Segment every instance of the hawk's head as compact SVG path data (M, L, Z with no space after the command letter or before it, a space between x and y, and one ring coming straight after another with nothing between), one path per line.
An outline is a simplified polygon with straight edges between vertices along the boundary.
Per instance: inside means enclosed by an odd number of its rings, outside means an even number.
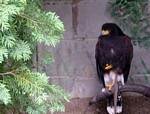
M119 26L114 23L107 23L103 24L103 25L101 29L101 35L104 36L124 36L124 35L123 31L119 28Z

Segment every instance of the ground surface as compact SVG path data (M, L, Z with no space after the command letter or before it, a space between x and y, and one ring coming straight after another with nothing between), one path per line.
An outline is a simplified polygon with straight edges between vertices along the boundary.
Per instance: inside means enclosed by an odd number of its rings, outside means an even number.
M107 114L105 106L106 106L106 102L104 101L92 106L87 110L88 103L91 98L86 98L82 99L76 98L77 99L72 99L71 102L66 104L66 111L63 113L54 113L57 114ZM130 95L124 95L123 98L124 102L123 100L124 107L123 105L123 113L121 114L150 114L150 98L147 98L140 95L134 94ZM84 113L85 109L88 112Z

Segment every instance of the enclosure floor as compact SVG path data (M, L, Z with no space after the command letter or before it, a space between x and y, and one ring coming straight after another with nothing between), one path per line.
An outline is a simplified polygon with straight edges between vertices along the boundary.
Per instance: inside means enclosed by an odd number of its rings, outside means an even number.
M66 111L62 113L59 112L54 114L107 114L105 106L106 106L106 102L104 101L92 106L88 109L87 110L88 103L91 98L86 98L82 99L78 98L73 98L75 99L72 99L70 103L66 103ZM123 98L123 113L121 114L150 114L150 98L146 98L146 97L140 95L136 95L132 94L133 95L124 95ZM86 113L83 112L86 111Z

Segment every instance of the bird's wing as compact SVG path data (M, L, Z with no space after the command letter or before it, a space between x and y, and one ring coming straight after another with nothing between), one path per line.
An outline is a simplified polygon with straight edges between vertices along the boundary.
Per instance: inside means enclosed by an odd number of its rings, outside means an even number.
M101 54L102 56L101 52L102 53L100 50L100 41L99 39L96 45L95 52L96 65L98 77L99 77L100 81L102 81L104 88L105 86L104 77L104 73L102 69L101 56L102 58Z
M130 69L131 65L131 63L133 56L133 46L131 40L128 36L125 36L124 39L124 44L126 49L125 50L125 66L123 70L124 77L125 83L127 81Z

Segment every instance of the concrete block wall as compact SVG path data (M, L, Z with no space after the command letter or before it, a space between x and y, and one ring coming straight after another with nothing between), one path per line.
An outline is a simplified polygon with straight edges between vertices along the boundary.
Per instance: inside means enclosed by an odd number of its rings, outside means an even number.
M44 6L45 10L49 11L53 11L57 13L60 17L64 23L66 32L64 33L64 37L62 40L55 48L51 47L47 47L41 44L38 48L39 64L39 69L47 73L50 78L50 83L58 84L67 90L71 94L73 98L78 97L82 98L94 96L100 90L101 86L97 77L95 62L95 45L97 41L98 35L99 37L101 27L103 23L108 22L113 22L113 21L106 10L106 5L107 7L108 0L44 0ZM150 51L143 48L137 47L139 46L134 46L134 57L130 74L129 83L138 83L149 84L150 80L149 75L146 71L141 61L142 59L146 64L149 69L150 67L150 61L149 59L150 55ZM43 56L45 52L53 53L55 61L49 65L45 65L41 64Z
M99 37L101 27L103 23L108 22L113 22L113 19L109 16L109 12L106 11L107 4L109 0L44 0L43 6L46 11L53 11L57 13L60 17L60 19L64 22L65 28L64 38L61 41L55 48L45 46L41 44L38 47L38 69L41 71L46 72L50 79L50 83L54 84L58 84L71 94L72 99L73 98L69 104L66 104L66 110L65 114L82 114L84 109L85 109L89 99L88 98L96 95L100 91L102 86L99 81L97 75L96 71L95 58L95 45L97 41L98 35ZM142 60L144 61L148 69L150 69L150 59L149 61L150 54L150 50L145 49L134 45L134 56L133 60L129 79L128 83L141 83L146 85L150 85L150 74L146 72L141 61ZM127 97L125 101L126 102L125 106L126 110L130 110L128 114L142 114L143 111L145 111L144 114L149 114L149 107L143 97L137 97L131 104L130 100L135 98L133 97ZM48 65L42 64L42 60L45 52L46 53L48 52L53 54L55 60L52 64ZM132 103L137 104L141 104L140 107L145 106L145 108L139 108L135 106L132 107ZM99 112L94 112L98 109L94 109L94 111L90 111L89 114L96 114ZM100 108L100 114L106 113L107 112ZM105 102L101 107L104 107ZM79 100L73 100L77 98ZM85 105L82 108L83 103Z
M97 75L96 71L95 58L95 47L100 31L102 24L106 22L113 22L113 19L109 16L109 12L106 11L106 7L109 0L44 0L43 6L45 10L49 11L53 11L57 13L60 17L60 19L64 22L65 28L64 38L55 48L51 47L45 46L41 44L38 47L38 59L37 63L40 71L46 72L50 79L50 83L59 85L71 94L72 99L71 102L66 104L66 112L60 114L83 114L83 111L86 110L89 98L94 96L100 91L102 86L99 81ZM146 72L146 70L144 67L143 62L145 63L148 69L150 69L150 50L145 49L141 47L134 46L134 56L133 60L129 79L128 83L140 83L148 85L150 84L150 74ZM125 95L124 112L126 114L149 114L149 100L140 96L136 96L138 97L133 96L127 97ZM45 52L52 53L55 61L51 64L47 65L42 65L42 59ZM95 107L86 114L106 114L106 103L102 103L99 108ZM138 104L133 106L132 104Z
M64 34L64 38L63 39L56 47L57 48L47 47L43 45L40 45L38 49L39 63L40 64L44 52L47 51L51 54L51 51L54 56L55 62L49 65L41 65L40 68L42 71L46 72L49 77L50 75L50 82L53 83L58 84L65 88L71 95L74 99L74 97L79 97L83 98L86 97L90 97L94 95L99 91L100 91L101 85L98 80L96 72L95 59L95 45L97 41L97 37L99 36L100 32L100 28L103 23L111 20L110 18L104 10L106 6L107 2L107 0L106 1L100 0L70 0L48 1L48 0L44 2L44 6L45 10L49 11L55 11L60 17L64 23L66 31Z

